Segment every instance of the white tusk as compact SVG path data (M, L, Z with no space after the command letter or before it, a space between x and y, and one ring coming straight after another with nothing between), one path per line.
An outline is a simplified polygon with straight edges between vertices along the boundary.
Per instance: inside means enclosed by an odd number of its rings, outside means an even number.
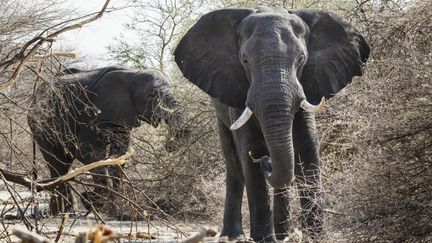
M300 107L304 110L308 112L318 112L322 111L325 105L325 99L323 96L319 104L317 105L313 105L309 103L306 99L301 102Z
M231 125L230 130L236 130L243 126L250 118L253 114L252 110L248 107L247 106L239 118Z

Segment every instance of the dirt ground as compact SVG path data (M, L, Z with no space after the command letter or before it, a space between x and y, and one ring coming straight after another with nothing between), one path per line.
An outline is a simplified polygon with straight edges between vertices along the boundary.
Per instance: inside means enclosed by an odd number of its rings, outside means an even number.
M219 232L219 228L209 225L204 222L191 222L177 221L175 222L158 220L146 221L123 221L111 220L107 217L104 217L106 226L121 237L121 242L179 242L199 233L205 227L210 227ZM25 228L25 224L18 216L18 208L14 206L12 197L8 191L0 191L0 199L2 214L2 218L0 228L0 242L6 242L10 241L15 242L18 240L15 236L11 236L13 228ZM21 210L25 211L30 223L37 226L42 235L54 241L62 224L62 217L43 217L38 220L31 216L33 208L28 206L28 201L31 197L31 193L27 191L22 191L15 195L15 199L18 200ZM64 223L62 235L58 242L74 242L76 237L81 233L96 229L98 222L93 214L85 216L78 216L70 215ZM47 197L41 195L39 205L41 212L47 208ZM214 237L207 237L205 242L215 242L219 240L217 235ZM4 233L7 232L8 237Z
M179 242L199 233L203 227L203 223L180 222L176 222L171 225L164 224L159 221L153 221L147 222L139 221L135 222L127 221L116 221L107 221L105 225L118 235L120 235L123 242ZM87 217L68 219L64 225L64 230L60 239L59 242L74 242L75 239L80 233L95 229L97 223L93 216L91 214ZM43 235L53 240L56 238L62 221L60 217L52 218L47 222L43 222L42 231ZM0 229L3 232L6 226L8 233L11 234L14 227L18 227L25 228L22 222L15 220L3 220L3 224ZM206 237L206 242L216 242L220 239L216 236L214 237ZM18 239L15 237L10 238L14 241ZM6 240L4 238L0 240L2 242Z

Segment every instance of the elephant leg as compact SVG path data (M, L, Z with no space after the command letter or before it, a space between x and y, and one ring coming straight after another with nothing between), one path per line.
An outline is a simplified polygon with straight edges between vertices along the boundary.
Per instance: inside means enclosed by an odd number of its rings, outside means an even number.
M91 190L86 191L81 194L82 198L82 202L84 206L88 211L92 210L92 206L97 209L99 209L105 204L108 199L105 197L110 194L109 193L106 189L99 187L100 186L107 187L108 185L108 180L106 176L108 176L108 168L104 167L102 167L91 170L92 176L95 183L98 186L93 189Z
M260 158L263 156L268 154L262 135L258 133L259 129L250 122L234 133L234 138L237 145L238 145L237 150L240 157L247 194L250 216L251 231L250 236L256 241L274 242L276 240L274 236L273 225L273 219L268 188L265 177L259 163L254 163L249 154L249 150L255 158Z
M45 148L41 148L41 152L44 158L48 163L51 178L55 178L67 174L70 167L74 159L73 157L56 148L52 148L48 150ZM52 195L50 201L50 213L53 215L57 215L60 213L67 212L73 209L74 205L76 205L76 200L74 196L70 187L66 184L61 184L56 190L59 195Z
M100 133L96 133L96 130L91 130L86 127L87 131L81 133L80 136L81 141L80 142L79 149L76 156L83 164L87 165L97 161L105 159L107 154L107 144L103 137ZM81 200L83 204L87 210L92 210L91 204L96 208L100 208L103 204L103 197L107 194L106 190L97 186L93 190L82 193L82 195L85 200ZM91 170L92 176L95 183L96 184L104 187L108 185L108 172L106 167L100 167L95 169Z
M273 232L273 220L268 189L265 177L264 176L258 163L253 163L250 159L242 158L242 163L244 178L246 186L250 217L251 231L250 236L256 241L274 242L275 240Z
M283 240L284 238L288 236L291 225L289 210L289 197L287 189L275 189L273 199L273 213L274 217L273 218L276 238L279 240Z
M302 208L302 225L307 232L313 237L319 237L323 230L323 207L321 191L320 170L320 165L318 145L318 138L315 125L315 119L313 113L298 112L294 118L293 134L295 154L295 170L297 186L299 191L300 201Z
M82 141L80 148L79 159L85 164L89 164L96 161L105 159L108 156L112 156L116 157L125 154L128 148L130 139L130 129L118 126L108 125L91 130L87 130L85 134L81 134ZM120 172L117 166L111 166L107 167L97 168L92 170L94 183L104 187L110 187L114 190L118 190L120 185ZM107 189L97 186L94 190L83 193L82 196L86 199L83 203L86 208L90 210L91 208L90 203L96 208L101 208L106 200L106 198L111 196L111 193Z
M107 139L109 146L109 151L108 153L110 157L118 157L123 155L127 152L129 147L131 134L131 130L123 127L114 127L111 133L108 133L109 135ZM115 190L119 189L120 185L120 180L121 174L120 169L116 166L108 166L108 173L111 177L112 185Z
M221 236L228 236L229 240L234 240L244 234L242 227L242 217L241 213L242 199L244 188L244 184L242 172L242 167L237 155L232 135L229 129L219 120L218 121L219 135L226 165L226 190L224 210L223 225Z

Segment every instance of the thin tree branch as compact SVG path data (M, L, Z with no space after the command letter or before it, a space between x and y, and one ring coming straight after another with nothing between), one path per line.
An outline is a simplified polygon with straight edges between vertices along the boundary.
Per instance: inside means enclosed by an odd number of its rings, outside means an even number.
M54 178L49 179L35 182L28 178L28 176L23 174L15 173L0 169L0 174L8 181L12 182L31 188L32 186L38 191L51 190L64 183L75 178L80 175L91 170L99 167L115 165L123 165L132 155L134 151L131 148L127 153L117 158L98 161L92 163L71 171L67 174L60 177Z
M80 28L85 25L98 19L102 16L106 9L110 1L111 0L106 0L106 1L101 10L94 16L74 24L71 24L56 31L44 37L41 36L53 27L52 26L42 31L38 36L27 42L15 56L8 60L2 63L0 63L0 67L3 67L2 73L10 68L9 67L18 63L17 67L12 75L9 80L0 84L0 90L7 88L15 84L15 81L21 72L26 63L29 59L35 55L38 50L43 44L47 42L51 42L59 35L65 32L75 29ZM62 22L67 23L68 21Z

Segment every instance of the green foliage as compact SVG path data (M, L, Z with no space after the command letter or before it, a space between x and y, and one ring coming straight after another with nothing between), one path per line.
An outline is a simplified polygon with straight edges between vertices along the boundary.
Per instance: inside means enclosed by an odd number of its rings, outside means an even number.
M143 70L148 69L150 65L147 57L149 56L148 47L143 43L135 44L127 41L121 40L124 38L116 38L117 43L112 45L107 48L111 58L118 61L121 64L133 68Z

